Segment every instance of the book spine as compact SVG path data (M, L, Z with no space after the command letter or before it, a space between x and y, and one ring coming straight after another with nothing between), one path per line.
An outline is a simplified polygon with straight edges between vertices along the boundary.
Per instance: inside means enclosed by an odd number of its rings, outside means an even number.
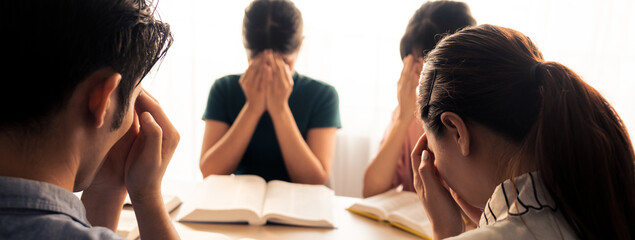
M377 215L362 211L357 210L352 208L346 208L348 211L365 217L370 218L374 220L382 222L382 221L385 221L378 216Z
M405 231L420 237L424 239L431 240L433 239L431 237L417 231L406 226L395 222L391 222L391 226L392 225L397 228L401 229Z
M252 220L248 221L249 225L255 225L259 226L264 225L268 222L267 221L266 219L259 219L255 220Z

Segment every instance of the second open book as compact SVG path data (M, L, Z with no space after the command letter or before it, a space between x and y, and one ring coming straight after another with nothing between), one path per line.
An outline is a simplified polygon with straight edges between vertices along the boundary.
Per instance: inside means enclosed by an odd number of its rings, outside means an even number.
M180 211L179 221L192 222L247 222L253 225L261 225L270 222L301 226L322 227L334 227L333 205L334 197L334 192L325 186L290 183L276 180L267 183L263 178L253 175L211 175L204 179L203 183L197 187L196 191L189 201L185 201Z
M432 233L432 227L422 204L414 192L400 191L393 189L384 193L373 196L362 200L354 204L346 209L352 212L358 214L380 221L385 221L394 226L401 229L426 239L431 239Z

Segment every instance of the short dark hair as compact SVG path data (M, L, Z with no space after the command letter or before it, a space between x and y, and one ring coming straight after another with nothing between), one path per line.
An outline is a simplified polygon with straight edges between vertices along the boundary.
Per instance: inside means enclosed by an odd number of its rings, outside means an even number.
M276 52L287 54L292 53L298 49L302 41L303 20L300 12L292 2L287 0L255 0L246 8L243 23L243 30L244 44L245 48L251 51L251 56L254 56L267 49L271 49Z
M3 112L3 116L0 120L0 129L6 130L21 129L32 131L46 127L46 121L65 107L76 87L92 73L100 68L109 67L121 74L122 78L117 88L118 100L118 108L112 128L118 128L129 104L131 91L139 82L165 54L172 42L172 38L169 25L155 19L152 3L141 0L31 0L27 1L9 1L3 4L4 13L0 14L0 25L4 35L6 53L2 54L8 63L3 65L4 72L13 72L10 78L5 78L0 89L0 108Z
M402 59L413 53L413 49L416 49L417 53L423 56L429 51L433 49L442 36L445 34L453 33L467 26L473 26L477 23L472 16L468 5L462 2L448 1L428 1L421 6L413 15L408 24L400 43L400 51Z

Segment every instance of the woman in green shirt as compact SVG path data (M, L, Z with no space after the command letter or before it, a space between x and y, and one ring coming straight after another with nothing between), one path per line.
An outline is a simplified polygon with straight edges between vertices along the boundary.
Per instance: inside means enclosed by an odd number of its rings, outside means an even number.
M303 39L301 14L292 2L285 0L256 0L247 7L243 23L243 34L245 47L249 58L249 66L244 74L226 76L216 80L210 91L207 107L204 116L206 123L200 162L200 168L204 177L213 174L252 174L261 176L268 181L275 179L300 183L325 184L328 179L334 149L336 129L341 127L339 115L338 96L335 88L325 83L294 72L294 65Z

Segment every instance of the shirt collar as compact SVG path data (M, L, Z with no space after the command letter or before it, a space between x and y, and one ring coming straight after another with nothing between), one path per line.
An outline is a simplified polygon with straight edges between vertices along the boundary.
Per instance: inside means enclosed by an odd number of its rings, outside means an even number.
M31 209L58 213L66 215L89 228L90 224L87 219L84 206L79 198L67 190L55 185L43 182L19 178L0 176L0 209Z
M538 172L531 172L519 176L513 180L509 179L500 184L496 189L488 201L484 209L480 219L479 226L491 225L498 221L504 220L509 216L519 216L525 214L530 211L539 210L546 208L556 211L557 207L550 195L545 188Z

